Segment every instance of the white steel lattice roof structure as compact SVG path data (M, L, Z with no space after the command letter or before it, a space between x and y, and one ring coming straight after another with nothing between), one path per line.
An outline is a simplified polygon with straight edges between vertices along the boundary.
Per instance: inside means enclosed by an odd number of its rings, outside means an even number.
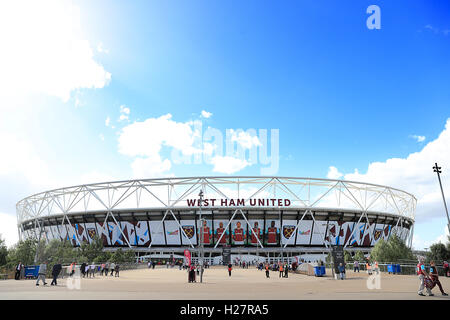
M51 190L30 196L18 202L16 206L18 222L19 234L23 233L25 224L32 224L39 226L40 222L50 218L58 217L70 224L70 217L102 212L106 216L105 220L111 217L117 225L116 212L160 211L165 213L163 220L168 213L173 215L174 210L194 211L199 208L188 204L189 199L198 200L199 190L203 191L204 199L244 199L244 205L227 207L225 209L244 214L242 210L278 210L303 212L302 220L308 214L314 219L314 211L334 212L341 211L359 213L359 219L369 219L370 214L393 217L398 225L406 224L413 227L417 200L411 193L386 186L360 182L325 179L286 177L223 176L219 177L195 177L130 180L98 183L75 186ZM280 207L276 204L262 207L250 206L251 199L289 199L290 206ZM218 210L223 209L218 200L214 206L209 205L205 210ZM412 231L408 241L412 242Z
M386 186L360 182L326 179L283 177L240 177L200 177L132 180L97 183L68 187L47 191L30 196L19 201L16 206L18 225L26 221L47 216L64 215L75 213L122 210L130 210L177 209L188 208L186 199L197 199L199 190L203 190L205 199L210 198L221 199L244 198L247 204L250 199L267 198L289 198L291 203L289 209L309 209L318 208L341 209L365 212L377 212L395 215L410 220L414 221L417 199L410 193Z

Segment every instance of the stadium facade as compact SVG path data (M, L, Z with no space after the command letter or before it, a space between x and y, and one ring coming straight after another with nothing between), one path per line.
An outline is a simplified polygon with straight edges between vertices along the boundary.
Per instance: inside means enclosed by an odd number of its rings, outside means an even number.
M163 254L182 255L185 249L189 249L194 256L199 252L201 217L203 221L203 238L205 257L221 257L224 248L229 248L232 254L259 256L269 258L281 255L291 257L304 254L325 253L334 245L341 245L352 251L362 250L367 253L381 239L387 240L395 233L411 247L414 224L414 216L417 200L412 194L391 187L365 183L339 180L289 177L256 177L237 176L233 177L196 177L134 180L89 184L57 189L36 194L19 201L16 206L20 239L58 239L70 241L74 247L90 241L99 236L108 250L120 248L131 249L142 254ZM204 194L201 203L199 196L200 190Z

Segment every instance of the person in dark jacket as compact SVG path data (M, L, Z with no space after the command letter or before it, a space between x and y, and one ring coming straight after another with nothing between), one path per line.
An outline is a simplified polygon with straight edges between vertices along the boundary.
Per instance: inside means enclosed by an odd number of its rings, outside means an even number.
M52 269L52 275L53 279L51 283L52 287L54 285L57 285L57 278L59 275L62 269L62 265L58 263L59 264L55 264Z
M16 267L15 272L16 270L15 275L15 280L20 280L21 274L21 273L23 266L21 262L20 261Z
M80 270L82 274L83 277L87 276L86 275L86 269L85 271L86 267L86 263L83 262L81 265Z
M439 288L443 296L448 296L448 295L443 289L441 284L439 280L438 272L434 261L431 261L430 264L430 270L429 274L432 282L432 287L429 289L432 289L437 285Z

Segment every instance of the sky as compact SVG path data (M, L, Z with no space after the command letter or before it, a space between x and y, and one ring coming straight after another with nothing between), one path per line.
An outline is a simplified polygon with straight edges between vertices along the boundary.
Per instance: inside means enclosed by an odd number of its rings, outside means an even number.
M138 178L231 175L270 175L354 180L387 185L413 193L418 201L413 243L416 250L446 239L447 220L437 178L432 168L436 161L442 168L442 180L448 203L450 196L450 4L443 1L238 1L100 1L1 1L0 2L0 196L0 233L9 246L18 240L15 204L27 196L50 189L87 183ZM374 12L367 9L372 5L379 7L378 28L370 28Z

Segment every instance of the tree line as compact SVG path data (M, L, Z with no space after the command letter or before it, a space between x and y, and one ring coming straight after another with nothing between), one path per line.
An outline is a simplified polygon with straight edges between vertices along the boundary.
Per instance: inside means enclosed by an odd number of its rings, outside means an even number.
M0 268L1 272L13 271L20 261L24 266L39 264L47 260L50 271L54 264L59 263L66 265L70 264L74 262L80 264L84 262L98 264L108 262L113 262L117 264L135 262L135 253L132 251L124 251L120 248L114 252L109 252L104 250L103 242L98 236L90 243L84 242L78 247L73 247L71 243L67 240L59 240L55 239L48 242L44 240L38 241L34 239L29 239L20 241L8 249L0 234Z

